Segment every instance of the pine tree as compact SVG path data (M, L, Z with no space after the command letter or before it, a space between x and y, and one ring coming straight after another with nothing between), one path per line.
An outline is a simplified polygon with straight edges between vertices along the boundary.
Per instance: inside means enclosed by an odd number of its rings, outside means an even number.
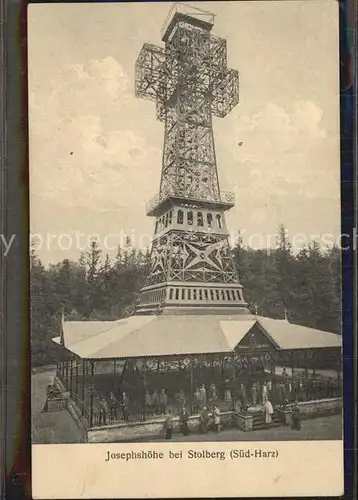
M87 318L90 318L94 310L100 309L100 301L101 303L100 291L98 287L99 282L98 277L102 252L97 241L93 240L91 243L90 248L85 255L86 269L87 299L86 310L85 314Z
M293 261L292 248L287 231L283 225L281 225L278 232L277 244L274 252L275 264L275 276L273 282L277 290L278 308L281 308L281 315L286 310L290 310L292 307L291 293L292 287L292 283Z

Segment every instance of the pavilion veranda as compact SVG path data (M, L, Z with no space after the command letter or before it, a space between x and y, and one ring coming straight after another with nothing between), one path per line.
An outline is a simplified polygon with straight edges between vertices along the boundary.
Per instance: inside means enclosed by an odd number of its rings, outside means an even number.
M176 417L184 406L190 415L198 415L204 405L210 409L213 404L217 404L222 412L229 411L245 412L251 408L262 406L264 397L268 398L275 408L283 408L289 403L341 397L340 336L291 324L287 321L253 317L248 323L243 317L239 322L249 330L231 352L188 354L178 355L174 353L157 356L116 357L110 358L82 357L59 344L59 361L57 369L57 377L76 405L88 428L118 423L145 421L161 418L169 411ZM273 338L276 326L286 330L287 337L298 336L298 331L309 331L311 340L318 336L326 345L311 347L299 346L300 338L293 349L280 349ZM271 336L264 328L264 324L274 332ZM267 386L267 395L263 394L263 385ZM85 327L87 322L76 322ZM57 339L61 345L61 337Z

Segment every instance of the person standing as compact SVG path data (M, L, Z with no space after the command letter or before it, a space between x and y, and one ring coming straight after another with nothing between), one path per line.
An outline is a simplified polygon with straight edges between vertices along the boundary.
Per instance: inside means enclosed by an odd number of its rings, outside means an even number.
M246 390L245 385L241 383L240 386L240 398L241 406L244 407L246 406L247 402Z
M264 404L265 419L265 423L268 425L272 423L272 415L274 412L273 407L271 403L268 398L267 398Z
M185 436L189 435L189 430L188 421L189 417L185 407L183 407L181 411L179 420L180 422L180 428L183 435Z
M203 406L207 404L207 397L205 384L202 384L201 388L200 389L200 401L202 406Z
M168 399L165 389L162 389L159 396L160 408L160 413L163 414L161 415L166 414L167 403Z
M153 393L152 397L152 401L154 413L156 415L160 414L159 413L159 401L158 392L155 390Z
M168 415L166 419L165 425L166 429L166 440L170 440L172 438L173 424L173 417L171 413L171 410L168 410Z
M110 415L110 419L113 421L117 420L117 400L113 392L112 391L109 393L109 397Z
M298 402L296 401L293 409L291 417L292 421L292 429L297 430L301 430L301 414Z
M284 385L284 393L285 401L290 402L291 400L291 394L292 386L290 381L288 380L287 380Z
M129 421L129 403L127 395L124 391L122 394L122 406L123 418L126 423Z
M267 399L268 395L267 385L265 381L262 386L261 398L262 400L262 405L264 405Z
M214 423L214 427L216 432L220 432L220 428L221 420L220 409L217 407L219 406L214 405L213 408Z
M251 389L251 396L252 404L254 407L257 406L257 388L255 383L253 383Z
M217 391L214 381L210 386L210 388L209 397L212 402L215 402L217 399Z
M207 433L208 429L209 418L209 414L206 406L204 406L201 411L200 416L200 424L201 430L204 434Z
M107 422L108 409L108 405L106 400L103 396L100 401L100 413L99 424L103 423L105 426Z
M231 403L232 401L232 397L230 389L230 383L229 379L226 379L225 382L224 400L227 403Z

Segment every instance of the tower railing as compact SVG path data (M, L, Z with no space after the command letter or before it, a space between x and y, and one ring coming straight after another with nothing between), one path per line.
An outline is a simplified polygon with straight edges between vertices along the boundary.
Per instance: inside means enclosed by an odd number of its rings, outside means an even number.
M189 4L185 4L181 2L175 2L172 6L162 26L161 31L161 36L163 37L169 26L173 18L176 13L186 15L196 19L204 21L212 25L214 24L215 15L210 12L200 9L201 8L194 7Z
M210 202L215 204L222 205L227 209L232 207L235 203L235 195L233 192L225 191L221 191L218 199L206 198L200 196L196 197L192 195L173 192L174 193L159 193L152 198L146 205L146 211L147 215L151 215L159 205L170 198L182 199L200 203L206 203Z

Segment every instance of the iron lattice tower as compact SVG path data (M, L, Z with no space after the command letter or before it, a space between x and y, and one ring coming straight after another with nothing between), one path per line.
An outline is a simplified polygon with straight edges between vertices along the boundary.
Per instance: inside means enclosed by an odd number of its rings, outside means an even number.
M155 230L151 253L151 269L145 285L142 291L137 313L151 313L159 310L175 312L205 310L216 313L226 310L247 313L241 287L231 254L224 212L234 206L234 195L220 190L216 161L212 122L212 116L224 117L239 103L239 76L236 70L227 68L227 53L226 40L210 34L214 23L213 15L187 5L174 4L162 31L163 48L149 44L144 44L137 59L135 88L136 96L154 101L156 105L157 118L165 124L161 180L159 193L147 204L147 215L156 217Z

